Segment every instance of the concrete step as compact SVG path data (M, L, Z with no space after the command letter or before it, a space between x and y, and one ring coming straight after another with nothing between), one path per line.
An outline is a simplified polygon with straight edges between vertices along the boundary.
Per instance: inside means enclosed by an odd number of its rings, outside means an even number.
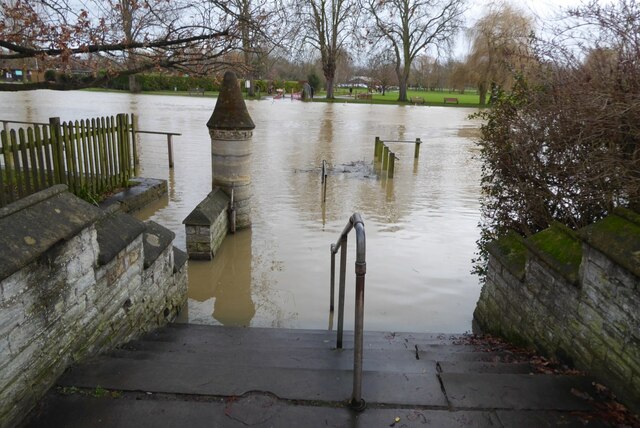
M522 427L583 426L586 417L591 427L607 426L593 419L592 397L596 397L591 380L583 377L534 374L529 362L518 362L510 352L488 352L480 346L473 346L461 336L402 333L365 332L364 368L361 396L369 403L365 413L354 413L345 406L352 393L353 369L352 332L345 332L345 350L335 350L335 332L323 331L240 328L185 325L172 325L147 335L120 348L67 370L43 402L39 413L30 426L74 427L87 426L126 427L179 426L355 426ZM93 396L104 389L117 392L117 398Z
M210 396L239 396L251 391L269 392L281 398L303 400L317 400L331 402L341 402L349 398L352 390L352 370L266 367L235 367L232 361L221 361L217 364L187 363L161 360L155 361L125 358L111 358L103 357L70 369L59 380L57 385L70 387L93 388L99 387L121 391L144 391L148 392ZM364 372L362 388L367 392L367 401L374 403L390 403L447 407L447 402L434 369L431 373Z
M528 362L518 363L489 362L481 361L460 361L442 360L437 362L437 369L439 373L482 373L505 374L531 374L535 372L532 366Z
M212 343L218 346L241 346L248 343L254 348L279 346L294 347L336 347L336 331L318 330L258 328L227 327L189 324L173 324L144 336L140 340L150 341L169 342L178 341L182 344L203 344ZM452 345L461 339L460 335L383 332L364 332L364 348L379 349L415 349L415 345ZM343 349L353 349L354 336L352 331L345 331L343 335Z
M172 362L186 364L200 364L204 366L213 366L222 364L230 370L241 369L246 367L275 368L346 370L353 369L353 350L317 349L304 348L300 349L274 348L248 349L240 350L232 348L204 347L182 347L175 346L170 349L152 342L137 342L122 349L118 349L108 353L100 359L121 358L143 360L149 363L160 362ZM418 360L415 356L415 351L405 350L367 350L363 364L364 370L386 372L411 373L436 373L436 362L432 360Z
M327 407L304 405L289 405L271 396L253 394L233 400L192 401L186 400L169 400L167 396L159 399L143 394L126 394L116 399L77 395L63 396L50 393L44 403L41 415L26 426L30 428L53 427L78 428L94 427L111 428L152 428L174 426L197 427L220 427L237 428L250 426L260 428L302 426L307 428L346 427L382 427L393 426L397 427L482 428L496 427L515 428L548 428L560 426L564 428L601 428L610 426L592 419L586 424L584 419L577 415L560 412L537 411L483 410L460 411L392 408L370 408L358 414L342 407ZM394 425L397 417L400 421Z

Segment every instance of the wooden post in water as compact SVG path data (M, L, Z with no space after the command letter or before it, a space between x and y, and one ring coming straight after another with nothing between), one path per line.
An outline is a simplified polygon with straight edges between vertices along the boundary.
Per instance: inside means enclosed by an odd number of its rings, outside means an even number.
M387 170L388 166L389 148L385 145L384 145L382 153L382 170Z
M414 157L416 159L418 159L419 155L420 148L421 142L420 138L416 138L415 146Z
M378 147L380 143L380 139L377 135L375 138L374 149L374 161L377 157L378 159Z
M391 152L389 152L388 157L389 155L388 164L387 177L389 178L393 178L394 174L395 162L395 153Z
M238 229L249 228L251 224L251 168L252 136L255 126L248 112L235 74L229 71L225 73L219 95L213 112L207 124L211 139L212 167L212 188L219 187L230 197L233 188L236 217L236 225Z

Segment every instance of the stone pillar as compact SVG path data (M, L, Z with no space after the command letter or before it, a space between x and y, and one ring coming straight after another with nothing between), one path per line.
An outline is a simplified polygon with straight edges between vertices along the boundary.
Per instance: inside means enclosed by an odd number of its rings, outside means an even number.
M255 126L247 110L237 78L233 72L226 72L224 77L219 96L212 115L207 123L211 139L212 167L212 188L220 187L230 198L233 188L233 198L236 215L236 227L239 229L251 227L251 170L252 132Z

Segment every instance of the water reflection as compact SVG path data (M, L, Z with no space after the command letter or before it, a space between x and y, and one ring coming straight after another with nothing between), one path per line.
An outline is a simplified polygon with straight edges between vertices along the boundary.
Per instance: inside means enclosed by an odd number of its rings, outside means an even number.
M461 332L470 329L473 308L481 289L476 278L469 274L477 237L479 181L480 170L470 138L478 124L467 120L470 109L428 107L249 101L248 108L256 125L252 163L253 197L253 229L228 237L213 262L190 262L189 306L184 315L189 322L300 328L327 328L329 291L330 243L335 241L352 212L362 212L367 235L367 286L365 308L365 329L376 330ZM169 180L169 196L141 214L176 232L175 246L185 249L184 219L211 189L210 143L206 124L216 101L210 98L71 92L36 91L29 93L0 93L0 119L46 121L53 115L65 120L128 112L138 115L138 129L183 133L174 139L175 169L168 169L165 136L140 135L140 173L144 176ZM372 162L375 135L385 140L422 140L419 160L414 160L414 144L390 144L398 158L394 179L388 179ZM353 321L353 241L348 252L345 328L350 329ZM322 204L320 167L324 158L332 168L327 185L326 203Z

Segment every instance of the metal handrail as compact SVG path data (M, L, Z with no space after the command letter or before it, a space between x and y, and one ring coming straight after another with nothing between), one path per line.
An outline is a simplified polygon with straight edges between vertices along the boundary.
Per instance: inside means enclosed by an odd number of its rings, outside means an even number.
M366 266L366 244L364 224L360 213L353 213L336 243L331 245L331 294L330 311L334 310L335 268L335 254L341 248L339 302L338 319L337 342L336 347L341 350L343 335L345 282L346 272L346 260L347 238L350 231L355 228L356 234L356 260L355 264L356 284L355 308L354 343L354 368L352 397L350 403L351 407L359 411L364 410L366 404L361 396L363 344L364 304L364 297Z
M134 129L133 122L130 130L134 134L144 134L161 135L165 135L167 138L167 146L168 154L169 168L173 168L174 164L173 159L173 151L172 136L181 136L181 133L168 132L154 131L149 131Z

